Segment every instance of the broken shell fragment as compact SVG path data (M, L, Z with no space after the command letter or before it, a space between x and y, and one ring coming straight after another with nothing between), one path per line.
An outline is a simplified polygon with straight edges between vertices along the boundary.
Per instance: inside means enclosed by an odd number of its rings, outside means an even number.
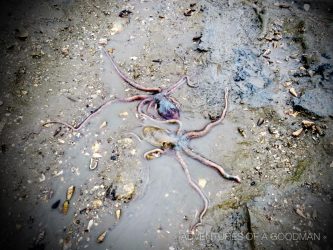
M311 121L305 120L303 120L302 123L303 127L306 128L311 128L315 123Z
M105 231L101 233L97 238L97 243L102 243L104 241L107 231Z
M293 96L297 97L298 95L295 89L294 88L290 88L289 91Z
M63 204L62 211L64 215L67 215L69 208L69 201L67 200L65 200Z
M69 187L67 191L66 198L68 201L71 200L72 197L75 191L75 186L73 185Z
M121 215L121 210L119 209L117 210L116 211L116 216L117 220L119 220Z
M299 135L303 132L303 128L301 128L297 130L292 133L293 136L296 137L301 136Z
M96 169L98 165L98 159L94 158L91 158L90 160L89 169L92 170Z

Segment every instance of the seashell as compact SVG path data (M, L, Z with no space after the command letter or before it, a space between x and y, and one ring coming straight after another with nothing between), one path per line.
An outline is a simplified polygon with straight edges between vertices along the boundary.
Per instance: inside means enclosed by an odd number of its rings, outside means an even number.
M67 190L66 198L68 201L71 200L72 197L75 191L75 186L71 185L73 186L70 186Z
M62 210L63 214L67 215L69 208L69 201L67 200L65 200L63 204Z
M263 118L259 118L257 122L257 126L261 126L264 122L264 119Z
M121 210L119 209L117 210L115 211L117 212L115 212L117 220L119 220L121 215Z
M97 243L102 243L104 241L107 231L105 231L101 233L97 238Z
M53 209L57 209L61 201L60 199L58 200L52 204L51 208Z
M86 231L89 232L91 228L92 227L94 222L92 218L91 220L89 220Z
M293 88L290 88L289 91L293 96L297 97L299 95L295 92L297 91Z
M296 137L300 136L301 132L302 134L303 128L301 128L297 130L292 133L293 136Z
M101 129L107 126L107 122L105 121L100 125L100 129Z
M96 169L98 165L98 159L92 158L90 160L89 169L92 170Z

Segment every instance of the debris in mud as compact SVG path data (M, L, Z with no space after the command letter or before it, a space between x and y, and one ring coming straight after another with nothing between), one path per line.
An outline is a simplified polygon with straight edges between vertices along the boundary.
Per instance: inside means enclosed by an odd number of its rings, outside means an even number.
M124 18L128 17L131 13L132 15L132 11L128 10L124 9L126 10L122 10L119 14L119 17Z
M126 21L118 20L114 22L110 31L110 35L114 35L122 31L123 30L125 25L126 25ZM128 19L123 19L126 20Z
M116 215L116 219L119 220L121 215L121 210L119 209L117 209L115 213Z
M133 140L130 138L124 138L122 139L121 139L117 141L119 145L123 148L128 148L133 144Z
M310 5L309 4L305 4L304 3L303 8L305 11L309 11L310 9Z
M103 201L99 199L95 199L92 203L92 207L95 209L97 209L103 206Z
M257 126L261 126L264 122L264 119L263 118L259 118L257 122Z
M202 178L201 177L198 181L198 185L202 188L204 188L206 186L207 182L207 180Z
M66 57L67 56L69 55L69 48L67 47L63 47L61 50L62 55Z
M272 134L278 134L278 130L274 127L273 126L269 126L268 129L269 133Z
M102 46L108 45L107 44L108 42L107 38L100 38L98 44Z
M239 127L237 129L239 133L242 137L246 137L246 134L244 129Z
M193 8L197 5L194 3L192 4L190 4L190 8L187 8L184 12L184 16L191 16L196 10Z
M298 207L295 208L295 210L296 214L297 214L302 217L306 219L307 218L304 214L304 208L298 206Z
M292 133L293 136L295 137L299 137L303 131L303 128L301 128L297 130Z
M100 125L99 129L100 128L101 129L106 127L108 123L105 121Z
M47 179L46 178L44 174L43 172L41 175L41 177L39 177L39 182L43 182Z
M185 16L190 16L196 11L194 10L195 9L189 8L185 10L184 13Z
M276 2L275 1L274 6L276 6L280 8L284 8L289 9L291 7L290 4L283 2L279 3L281 2Z
M304 94L297 99L293 100L293 106L296 111L302 111L311 115L319 116L320 117L329 116L333 116L332 93L328 90L319 89L315 88L317 89L308 90L304 92Z
M117 187L113 187L113 184L111 184L107 189L105 194L106 198L109 198L114 201L115 199L116 201L116 193Z
M90 230L94 223L94 220L92 219L90 220L89 221L87 227L85 230L86 232L90 232Z
M316 124L312 121L304 120L302 122L303 127L306 128L310 128L314 125Z
M118 187L116 194L116 199L118 200L122 200L126 202L127 201L131 200L135 192L135 185L133 183L129 183L122 186Z
M15 34L16 38L17 38L23 41L27 39L29 35L28 31L26 29L22 28L20 29L16 29L16 36Z
M102 243L104 241L107 231L105 231L101 233L97 238L97 243Z
M98 158L94 158L94 157L90 159L89 169L92 170L96 169L98 166Z
M121 112L119 115L119 117L123 118L124 120L127 116L128 118L128 112L124 111L126 112Z

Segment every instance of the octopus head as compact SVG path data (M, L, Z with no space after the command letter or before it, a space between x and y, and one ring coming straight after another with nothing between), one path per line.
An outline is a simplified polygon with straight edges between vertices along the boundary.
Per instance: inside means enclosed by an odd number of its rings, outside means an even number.
M180 112L176 105L170 100L167 97L163 96L155 99L156 102L158 107L158 114L162 117L167 120L174 119L179 119L180 115Z

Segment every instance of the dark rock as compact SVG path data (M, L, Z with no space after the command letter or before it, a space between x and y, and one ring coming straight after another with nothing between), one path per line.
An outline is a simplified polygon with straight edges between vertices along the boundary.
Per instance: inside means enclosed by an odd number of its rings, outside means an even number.
M325 116L332 116L333 114L333 93L331 92L320 89L313 89L305 92L300 98L296 99L293 100L293 105L294 109L298 111L302 111L311 115L314 115L322 117Z
M57 209L61 201L60 199L58 200L52 204L51 208L53 209Z

